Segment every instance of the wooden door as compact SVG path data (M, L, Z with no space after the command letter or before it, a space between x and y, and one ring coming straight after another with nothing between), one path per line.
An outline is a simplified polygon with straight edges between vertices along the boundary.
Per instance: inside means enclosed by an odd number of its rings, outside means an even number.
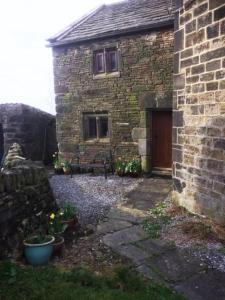
M166 111L159 111L155 112L152 112L152 166L156 168L171 168L172 166L172 112Z

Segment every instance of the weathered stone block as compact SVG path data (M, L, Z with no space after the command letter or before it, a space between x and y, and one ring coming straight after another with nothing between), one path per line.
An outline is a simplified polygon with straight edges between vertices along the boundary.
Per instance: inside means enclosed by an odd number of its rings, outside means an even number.
M180 74L182 75L174 75L174 89L177 90L184 89L185 85L185 78L184 74Z
M214 11L214 21L217 21L222 19L225 18L225 5L221 7Z

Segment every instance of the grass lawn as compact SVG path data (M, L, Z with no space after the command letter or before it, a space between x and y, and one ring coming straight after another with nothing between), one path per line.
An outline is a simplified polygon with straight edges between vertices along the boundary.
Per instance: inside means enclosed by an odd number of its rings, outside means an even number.
M8 262L0 262L0 300L32 300L36 299L41 300L94 300L180 300L184 298L172 294L167 288L153 284L143 279L132 273L127 269L120 269L115 272L115 275L109 277L98 276L86 270L79 268L66 272L53 267L42 267L36 268L28 267L23 269Z

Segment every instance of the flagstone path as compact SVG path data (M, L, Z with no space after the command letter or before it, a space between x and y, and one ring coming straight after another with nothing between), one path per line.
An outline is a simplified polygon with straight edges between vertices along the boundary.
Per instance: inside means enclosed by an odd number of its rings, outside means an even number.
M184 296L188 299L193 300L225 300L225 273L213 269L208 265L204 263L196 257L192 255L191 249L187 250L178 248L172 243L167 242L162 239L150 239L147 234L143 229L141 223L146 218L148 209L153 207L156 203L164 200L170 194L172 187L172 181L168 179L163 179L149 178L140 183L134 191L129 192L127 196L128 201L117 206L111 210L105 222L100 223L97 228L97 233L101 238L103 243L122 256L130 259L133 268L147 277L157 282L165 284Z

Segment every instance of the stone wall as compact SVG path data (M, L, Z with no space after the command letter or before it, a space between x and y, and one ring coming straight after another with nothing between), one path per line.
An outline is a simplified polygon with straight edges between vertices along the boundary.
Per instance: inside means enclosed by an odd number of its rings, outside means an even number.
M21 247L24 236L25 235L32 231L32 229L39 228L40 224L45 227L46 223L46 214L56 208L56 204L49 185L47 173L43 167L34 165L28 165L19 166L7 171L0 173L0 256L9 252L11 252Z
M43 161L48 164L51 161L52 155L57 149L56 136L56 132L55 117L49 114L42 111L26 105L22 104L0 104L0 124L3 129L4 145L4 151L6 152L10 145L14 143L18 143L22 146L25 156L30 159L35 160ZM2 148L2 143L0 146L0 151ZM0 137L0 143L2 140Z
M175 192L173 197L190 210L210 217L221 223L225 223L225 4L224 0L208 0L184 1L179 0L175 1L177 7L175 26L174 87L173 156L173 171Z
M75 45L67 45L53 48L57 122L57 136L60 154L65 158L74 159L78 156L84 161L90 161L99 152L107 152L110 148L114 153L115 159L120 156L127 159L141 155L144 168L150 161L150 150L149 109L172 108L172 72L173 50L173 28L163 28L158 30L127 36L96 41ZM98 112L107 110L109 118L111 135L109 139L88 141L84 139L82 114L86 112ZM93 50L116 46L119 50L119 72L113 76L93 76L92 67Z

